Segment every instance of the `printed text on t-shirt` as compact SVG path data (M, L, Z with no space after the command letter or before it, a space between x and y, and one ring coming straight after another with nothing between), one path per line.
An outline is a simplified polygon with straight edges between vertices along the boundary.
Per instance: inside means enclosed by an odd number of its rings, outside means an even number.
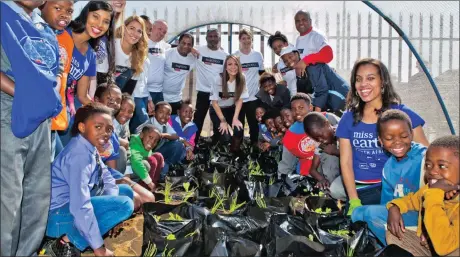
M190 65L181 64L173 62L172 64L172 68L176 70L176 71L183 70L190 70Z

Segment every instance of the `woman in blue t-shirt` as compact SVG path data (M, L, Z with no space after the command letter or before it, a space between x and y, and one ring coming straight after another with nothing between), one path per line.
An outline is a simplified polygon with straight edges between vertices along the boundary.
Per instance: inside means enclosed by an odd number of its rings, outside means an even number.
M351 83L351 90L348 94L347 101L347 110L342 117L335 134L339 138L340 148L340 162L343 181L346 191L343 191L343 198L348 197L350 205L348 215L352 213L355 208L362 205L379 204L381 193L382 168L389 157L378 143L376 125L379 115L388 109L398 109L403 111L411 118L413 130L413 140L424 145L429 145L422 127L425 122L420 116L407 107L401 104L401 100L393 87L388 70L384 64L378 60L370 58L365 58L356 62L352 70Z
M73 124L73 118L78 108L91 102L92 100L89 94L90 78L96 75L96 58L95 49L98 45L101 38L106 35L112 21L112 15L113 9L107 2L101 1L91 1L83 8L79 16L69 24L66 30L72 37L74 43L74 47L70 71L68 76L66 93L68 106L69 118L69 125L67 130L60 134L60 138L64 147L71 139L70 130Z

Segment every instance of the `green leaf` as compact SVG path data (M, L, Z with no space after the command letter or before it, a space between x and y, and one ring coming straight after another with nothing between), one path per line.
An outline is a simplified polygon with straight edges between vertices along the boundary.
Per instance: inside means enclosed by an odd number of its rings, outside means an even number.
M168 240L176 240L176 238L174 234L170 234L165 238Z

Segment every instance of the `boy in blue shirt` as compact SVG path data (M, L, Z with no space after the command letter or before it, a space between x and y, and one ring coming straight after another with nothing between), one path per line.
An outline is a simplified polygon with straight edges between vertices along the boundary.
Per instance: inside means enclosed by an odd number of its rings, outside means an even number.
M50 133L50 118L56 116L62 109L59 96L55 88L59 62L59 50L55 34L34 10L44 1L2 1L0 5L1 15L1 71L0 75L1 87L0 97L1 101L1 189L3 193L1 199L1 214L2 218L1 241L1 256L29 256L36 253L45 232L50 201L50 160L51 156Z
M366 221L370 229L383 244L386 245L385 232L385 224L387 224L388 212L386 208L386 204L395 199L403 197L407 194L417 192L419 188L424 185L423 168L423 161L427 147L420 144L413 142L412 124L409 116L402 111L398 110L386 110L377 121L377 131L380 142L386 152L391 154L391 156L384 165L383 172L381 200L380 205L370 205L357 207L352 214L352 219L354 222L359 220ZM405 226L417 226L418 212L412 211L403 214L403 218Z

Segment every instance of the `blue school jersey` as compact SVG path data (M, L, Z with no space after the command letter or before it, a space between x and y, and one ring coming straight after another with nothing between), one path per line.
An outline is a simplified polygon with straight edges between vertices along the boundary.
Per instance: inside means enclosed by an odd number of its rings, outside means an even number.
M59 66L59 48L55 33L41 18L38 14L34 13L30 16L12 0L7 2L0 2L1 20L1 71L14 81L15 85L15 93L12 99L11 124L11 129L14 135L19 138L23 138L29 135L43 122L47 119L54 117L62 110L62 106L58 92L53 88L57 85L56 78Z
M75 46L72 54L71 66L70 71L68 76L67 85L76 84L79 79L83 76L87 76L89 77L96 76L96 55L93 50L91 46L88 46L88 50L84 56ZM65 30L72 36L72 31L69 27Z
M428 148L418 143L412 142L410 151L408 152L406 157L399 161L392 155L385 164L383 170L381 201L381 205L386 205L389 201L403 197L410 193L416 193L423 184L423 169L425 153Z
M354 125L353 113L346 111L342 117L336 130L336 136L339 138L349 139L352 147L353 168L356 182L364 184L369 184L380 183L382 179L382 170L389 157L384 151L378 142L377 127L376 123L370 124L360 122ZM424 125L424 120L416 113L404 105L392 105L390 109L398 109L406 113L411 119L413 128Z
M104 147L104 151L99 153L103 162L109 161L112 160L117 160L119 157L119 152L120 144L118 138L118 137L115 132L113 132L109 140L105 146Z

